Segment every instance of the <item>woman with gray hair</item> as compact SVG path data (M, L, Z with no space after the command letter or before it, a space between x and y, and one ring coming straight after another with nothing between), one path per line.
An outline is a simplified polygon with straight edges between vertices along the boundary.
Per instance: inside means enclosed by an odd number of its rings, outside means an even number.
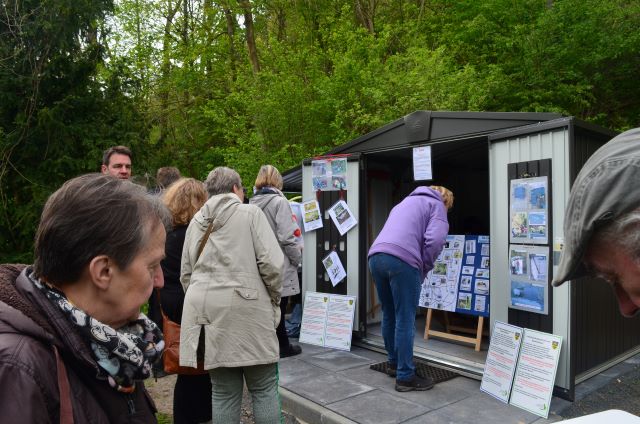
M218 167L209 173L205 183L210 198L190 222L186 234L181 267L181 282L186 294L183 309L180 351L180 365L194 367L202 361L212 380L213 423L239 423L244 380L252 397L254 415L257 423L279 423L281 418L277 366L279 355L276 328L280 320L280 301L282 280L283 254L263 212L254 205L243 204L244 196L240 175L232 168ZM206 240L202 252L198 253L202 240Z

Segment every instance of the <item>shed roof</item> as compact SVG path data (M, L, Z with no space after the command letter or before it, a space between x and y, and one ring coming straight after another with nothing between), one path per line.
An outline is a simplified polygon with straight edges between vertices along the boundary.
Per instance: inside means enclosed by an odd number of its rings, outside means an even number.
M404 148L439 141L455 140L475 138L492 133L499 130L544 122L563 117L556 113L504 112L473 112L425 111L421 110L412 113L335 148L326 154L366 153ZM300 192L302 185L302 167L295 167L283 173L284 191L295 192Z

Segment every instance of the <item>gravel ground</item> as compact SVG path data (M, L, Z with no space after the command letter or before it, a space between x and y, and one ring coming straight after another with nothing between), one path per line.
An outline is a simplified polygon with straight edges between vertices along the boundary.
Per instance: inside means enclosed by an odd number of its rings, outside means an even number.
M562 413L562 418L572 418L585 415L612 409L619 409L640 416L640 367L635 367L635 369L614 379L602 387L589 394L566 409Z
M176 375L170 375L156 380L152 378L147 380L145 384L155 402L159 413L169 419L172 415L173 395L173 390L176 379ZM250 396L245 386L243 399L240 424L255 424L253 416ZM284 413L286 424L298 424L299 422L296 418L291 415Z

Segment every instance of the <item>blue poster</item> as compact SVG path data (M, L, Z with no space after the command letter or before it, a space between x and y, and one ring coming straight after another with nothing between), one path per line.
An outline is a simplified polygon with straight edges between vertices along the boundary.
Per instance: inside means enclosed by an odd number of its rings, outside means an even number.
M462 270L459 279L458 289L455 312L485 317L489 317L490 293L490 249L489 236L485 235L465 235L464 247L462 261Z

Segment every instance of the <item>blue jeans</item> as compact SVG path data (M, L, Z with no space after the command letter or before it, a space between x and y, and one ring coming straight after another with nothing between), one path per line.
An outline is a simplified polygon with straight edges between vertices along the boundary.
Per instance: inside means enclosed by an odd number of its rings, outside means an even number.
M404 381L411 380L415 374L415 367L413 361L413 350L415 327L415 319L421 288L421 276L420 271L394 256L383 253L379 253L369 257L369 267L376 285L378 297L382 307L382 333L389 362L397 365L397 380Z

